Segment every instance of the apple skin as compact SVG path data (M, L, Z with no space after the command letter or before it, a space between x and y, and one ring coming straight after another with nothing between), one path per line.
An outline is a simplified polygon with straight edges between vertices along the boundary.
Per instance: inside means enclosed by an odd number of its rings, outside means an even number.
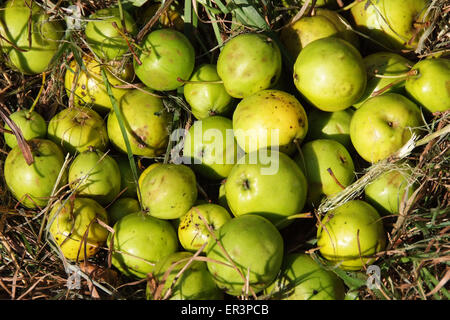
M149 215L161 219L176 219L184 215L194 204L197 199L198 194L195 174L190 168L184 165L168 164L161 164L148 172L142 181L141 185L142 205Z
M239 156L243 153L238 146L233 133L233 124L230 119L220 116L213 116L200 120L195 121L188 131L184 139L183 158L188 160L195 172L207 179L214 180L219 180L227 177L234 165L237 161Z
M200 217L200 215L205 219L209 226L214 232L220 228L224 224L231 219L229 212L221 206L216 204L201 204L193 207L184 215L180 218L180 222L178 226L178 237L181 244L185 250L195 252L199 250L205 242L209 242L211 238L210 232Z
M329 139L334 140L342 144L348 149L352 147L350 136L350 124L354 111L350 108L344 110L333 112L325 112L315 108L308 113L308 123L309 128L305 141L310 141L320 139Z
M108 218L106 210L99 204L95 200L87 198L75 198L73 202L69 199L63 205L60 201L55 205L49 215L48 224L50 224L49 230L59 246L65 258L75 261L75 260L82 261L95 255L103 244L104 245L109 234L108 230L97 222L97 218L108 225Z
M264 35L255 33L241 34L227 41L219 55L217 62L217 71L219 76L222 80L226 90L232 97L241 98L251 95L259 91L273 87L277 82L280 76L282 68L282 59L280 50L276 43L271 39Z
M132 276L139 278L145 278L147 274L153 271L154 265L164 257L177 251L178 249L178 241L176 232L169 221L158 219L145 214L144 212L137 212L126 215L114 224L114 234L110 233L107 242L109 246L113 240L112 255L112 264L125 275Z
M244 277L248 276L248 282L250 287L257 293L261 291L272 283L275 279L281 267L284 253L284 249L283 238L275 226L268 220L260 216L250 214L231 219L227 222L218 230L216 235L223 247L229 255L234 265L240 270ZM207 262L208 269L212 275L217 285L229 295L237 296L242 294L246 282L233 267L215 262L214 260L230 264L223 252L221 247L215 241L211 241L206 250L206 255L209 260Z
M9 117L16 125L21 131L25 140L29 140L37 138L45 139L47 135L47 125L44 119L40 114L35 111L30 112L29 110L24 109L12 113ZM4 137L6 143L10 148L14 148L17 144L17 140L15 135L5 132ZM8 130L12 130L11 129L8 124L5 123L4 128Z
M151 32L144 38L140 45L144 49L137 54L142 64L140 65L134 60L134 67L137 77L148 87L154 90L163 91L175 90L184 84L177 79L188 80L193 72L195 63L195 52L194 48L186 36L182 33L172 29L159 29Z
M191 107L192 113L194 117L200 120L215 115L226 115L233 107L233 99L227 92L223 84L219 83L186 83L183 92L186 100ZM195 70L190 79L191 82L199 81L197 82L219 81L221 80L217 72L216 65L212 64L203 64Z
M137 198L137 187L136 182L133 175L128 157L121 155L119 156L112 156L117 163L119 168L121 179L121 185L120 189L122 192L125 188L127 190L121 194L120 197ZM133 159L136 164L137 174L139 178L140 175L140 169L135 160Z
M119 107L126 126L126 130L132 153L139 156L152 157L158 156L165 152L169 138L169 134L168 130L170 121L170 117L163 104L162 99L136 89L127 92L120 100ZM120 126L115 112L111 111L108 116L107 123L107 129L111 142L116 149L126 154L127 150Z
M105 206L114 200L120 191L121 183L121 178L119 168L117 162L110 156L100 151L92 150L87 150L77 155L70 166L68 174L68 181L71 189L75 191L79 196L92 198L102 205ZM85 178L86 174L89 176Z
M366 89L364 93L357 103L353 104L353 107L358 108L366 101L370 98L373 93L382 89L389 85L390 85L399 80L399 78L380 78L375 76L375 73L385 76L399 76L406 73L410 70L409 66L413 65L413 62L398 54L390 52L377 52L367 56L363 59L366 67L368 79ZM391 92L400 93L400 94L404 93L405 81L401 81L385 91L383 93Z
M87 106L91 106L94 110L103 115L114 109L109 96L102 76L102 66L104 66L106 75L111 88L112 94L118 103L122 96L131 89L116 88L115 86L125 85L125 82L132 82L134 75L133 65L131 63L123 64L119 61L112 61L103 65L86 54L82 58L86 70L81 69L76 60L72 60L65 73L64 83L67 95L70 100L73 90L73 97L74 105L80 107Z
M98 150L105 151L105 150L109 144L109 139L105 124L102 117L94 110L87 108L82 108L74 107L70 108L64 109L51 118L48 125L48 138L57 144L62 146L64 150L72 154L85 151L92 147Z
M360 156L365 160L369 162L374 163L387 158L397 151L411 138L412 132L409 128L419 127L422 123L422 118L419 108L411 101L402 95L395 93L387 93L369 99L354 113L350 126L350 135L353 145Z
M112 226L119 220L123 217L129 214L137 212L141 210L139 203L136 199L124 197L118 199L112 204L107 208L107 211L109 219L109 224Z
M33 139L28 142L34 159L34 163L30 165L27 164L19 146L14 147L8 154L4 163L4 174L6 185L16 199L20 201L22 205L28 208L46 207L54 187L64 163L64 155L61 149L53 142L45 139ZM61 186L67 183L67 174L63 173L60 182Z
M306 113L300 102L292 95L279 90L262 90L241 100L233 114L233 128L235 136L239 146L247 153L253 152L262 148L270 148L275 147L287 154L292 154L296 149L296 142L300 143L306 135L308 130L308 121ZM274 134L278 136L278 141L272 139Z
M328 212L321 221L317 233L317 245L320 249L320 254L333 265L339 265L340 269L351 271L361 270L363 267L363 261L367 265L375 260L369 257L385 249L386 241L386 237L382 221L378 212L369 203L359 200L351 200Z
M131 14L124 10L122 11L123 15L123 20L121 19L120 10L117 6L113 8L107 8L98 10L91 15L90 16L85 28L86 40L92 50L98 56L105 61L116 60L120 60L125 53L129 50L127 42L113 25L115 22L121 31L125 27L126 31L132 36L136 35L138 31L137 26Z
M354 181L355 177L355 169L351 155L343 145L336 141L327 139L319 139L305 143L302 147L302 156L297 157L296 160L300 168L305 168L305 173L308 183L308 190L307 203L317 205L323 196L331 197L341 191L342 187L334 180L328 169L331 169L333 174L342 186L346 187Z
M366 201L375 207L381 215L399 214L400 205L406 196L406 201L411 197L416 187L410 183L410 172L404 172L400 170L392 170L382 174L365 187L365 197Z
M270 287L265 290L270 295L271 299L284 300L344 300L345 296L345 288L343 282L331 271L325 269L321 266L308 255L301 253L291 253L285 257L281 273Z
M313 105L321 110L330 112L343 110L349 107L356 102L362 95L366 87L367 76L362 56L356 48L348 42L342 39L334 37L328 37L313 41L300 52L294 65L294 83L299 92Z
M223 300L223 292L217 286L208 270L205 261L194 260L183 272L172 288L169 300ZM155 266L154 270L154 274L159 283L165 281L163 290L161 292L160 298L164 298L168 290L172 285L177 275L186 265L193 254L189 252L181 251L169 255L160 260ZM153 300L154 298L149 286L147 284L146 293L147 300ZM172 268L170 272L168 268ZM169 272L166 277L168 270Z
M163 12L159 18L157 23L153 27L154 29L161 28L173 28L178 31L183 32L184 26L184 19L177 10L175 6L171 5L168 9ZM141 11L137 12L138 17L137 18L137 22L140 27L144 27L145 24L153 18L157 11L161 7L161 3L155 3L151 5L141 13Z
M307 191L307 181L303 172L295 162L284 153L272 151L269 156L270 160L266 162L257 152L249 153L239 161L233 168L225 183L225 192L228 205L235 217L250 214L260 215L268 219L279 228L284 228L290 221L286 219L291 215L301 213L306 201ZM264 170L269 170L270 166L277 166L276 171L268 174L264 174Z
M407 93L430 112L443 112L450 109L450 61L443 58L433 58L420 61L413 66L412 70L417 70L418 74L407 78L405 86Z
M56 53L60 43L59 41L64 34L64 26L57 20L50 20L50 16L33 1L28 0L26 1L8 0L2 7L0 11L0 35L16 46L25 51L20 51L16 49L0 37L0 50L8 57L7 61L11 64L13 68L25 74L39 74L47 70L52 59ZM28 37L28 23L30 23L31 29L31 49ZM31 5L31 11L28 5ZM32 14L30 20L30 12Z

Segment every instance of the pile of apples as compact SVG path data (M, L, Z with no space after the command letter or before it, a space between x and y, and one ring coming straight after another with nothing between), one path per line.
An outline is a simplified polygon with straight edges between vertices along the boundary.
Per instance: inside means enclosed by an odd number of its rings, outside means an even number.
M236 35L226 41L215 63L198 63L198 51L182 32L182 17L171 7L137 46L132 40L161 4L154 4L141 13L136 21L132 14L118 8L102 9L89 16L83 30L88 50L76 53L67 67L64 83L69 107L62 109L47 122L42 115L23 106L9 117L23 136L32 155L32 163L26 159L15 135L7 132L3 135L10 150L4 164L4 179L12 195L26 208L50 211L46 221L50 238L55 241L65 258L77 262L94 257L100 250L109 249L113 266L128 277L145 278L151 274L163 286L147 287L147 299L223 299L225 294L233 296L247 295L275 299L344 299L346 287L331 269L359 271L376 260L376 255L386 246L386 231L381 217L398 214L400 205L415 189L407 170L390 170L366 186L364 198L348 201L317 219L317 245L322 264L304 252L287 253L282 231L300 214L314 211L324 199L333 197L356 181L355 160L362 161L368 166L391 157L409 141L430 114L450 110L450 62L444 56L413 61L398 53L381 49L363 57L360 52L361 38L348 28L349 22L334 10L320 8L281 29L278 40L264 33L248 32ZM25 74L39 74L49 70L65 33L61 21L52 20L40 6L29 0L8 0L0 12L0 46L9 67ZM422 31L415 24L426 23L426 0L384 0L367 6L365 1L355 3L351 10L353 27L392 49L412 49ZM169 162L154 162L140 172L133 172L132 162L145 158L155 159L165 154L172 136L173 111L165 106L162 93L174 93L184 98L195 121L181 135ZM217 184L217 199L207 201L200 199L201 180ZM292 70L283 67L283 49L296 59ZM317 1L317 7L330 2Z

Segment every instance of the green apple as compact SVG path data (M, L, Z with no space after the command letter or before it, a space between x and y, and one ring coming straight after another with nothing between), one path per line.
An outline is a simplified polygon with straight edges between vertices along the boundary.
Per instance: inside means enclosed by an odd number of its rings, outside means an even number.
M157 23L152 28L173 28L183 33L184 27L184 18L180 14L177 9L176 5L170 5L165 11L161 13ZM158 10L161 6L161 2L157 2L152 4L143 11L137 11L137 23L142 27L152 19Z
M282 91L276 90L262 90L241 100L233 114L233 130L239 145L245 152L249 153L264 148L279 148L280 151L291 155L296 149L296 143L299 144L306 135L308 128L308 121L306 113L303 107L297 99L292 95Z
M161 164L148 172L141 183L142 207L152 216L161 219L176 219L184 215L194 204L197 199L198 194L195 174L190 168L184 165L168 164Z
M30 140L36 138L46 138L47 134L47 125L44 119L40 114L35 111L31 111L24 109L12 113L9 117L16 125L20 130L25 140ZM17 140L15 135L5 132L4 137L6 143L10 148L14 148L17 144ZM8 130L12 130L7 123L3 127Z
M115 201L107 209L109 220L109 224L112 226L123 217L129 214L135 213L141 210L139 203L136 199L124 197L125 198L120 198Z
M29 0L7 0L0 10L0 49L8 58L8 62L16 69L25 74L39 74L47 70L51 61L57 52L60 41L64 34L64 27L58 19L51 19L49 14L33 1Z
M351 148L350 129L350 124L354 111L350 108L344 110L332 112L325 112L315 108L308 113L308 124L309 128L306 140L310 141L320 139L330 139L339 142L347 148Z
M300 52L294 66L294 83L300 93L312 104L319 109L330 112L343 110L349 107L360 99L366 87L367 77L362 57L358 50L348 42L342 39L334 37L328 37L313 41Z
M98 150L104 151L109 144L109 139L105 124L102 117L98 113L91 109L87 108L82 108L74 107L64 109L51 118L48 125L48 138L58 144L62 146L64 150L73 154L77 152L82 152L88 150L91 146Z
M152 157L158 156L165 152L169 138L169 134L168 130L170 121L170 117L163 104L162 99L159 98L137 89L127 91L120 101L119 108L125 123L127 136L130 143L132 153L139 156ZM121 152L128 153L117 116L113 111L108 115L107 126L107 130L112 144Z
M363 266L372 263L374 260L373 255L385 249L386 238L382 221L378 212L369 203L359 200L351 200L328 212L321 220L317 233L317 245L320 249L321 255L331 263L338 265L341 269L353 271L361 270Z
M378 1L371 1L370 3L363 1L351 8L351 12L357 27L369 36L391 49L411 49L416 47L419 39L425 28L421 28L416 24L424 23L424 15L429 5L429 0L380 0Z
M219 288L223 289L227 294L237 296L246 293L245 287L246 283L256 294L271 284L275 279L281 267L284 253L284 249L283 238L275 226L268 220L260 216L250 214L231 219L222 226L217 232L216 238L220 240L221 246L215 241L210 242L207 248L206 255L208 259L207 264L209 270L213 276ZM226 256L223 250L227 252Z
M137 185L132 172L131 166L129 160L126 156L121 155L119 156L112 156L117 163L119 168L121 179L121 188L120 186L121 192L125 190L121 195L121 197L137 198ZM139 178L140 171L139 167L134 159L133 159L136 164L137 173Z
M19 146L14 147L8 154L4 163L4 174L6 185L16 199L24 206L28 208L34 208L43 207L47 205L64 164L64 155L62 151L56 144L51 141L43 139L33 139L28 142L34 162L30 165L28 165ZM60 185L66 184L67 180L67 175L63 172L61 176Z
M217 230L231 218L230 214L226 209L219 205L210 203L212 204L203 204L194 206L184 215L180 218L180 222L178 226L178 237L182 246L186 250L195 252L201 248L206 242L211 241L211 236L209 228L214 232ZM206 226L202 218L205 220L208 226Z
M244 157L234 166L227 179L225 185L226 198L230 209L235 216L240 216L250 214L262 215L280 228L285 226L288 222L287 218L292 215L300 213L305 204L307 192L307 181L302 171L296 163L284 153L273 151L267 154L262 154L258 152L253 152L248 154Z
M147 274L153 271L154 265L164 257L177 251L178 249L178 241L176 232L170 222L152 217L142 212L136 212L127 215L118 220L114 226L114 233L111 233L108 238L108 245L113 245L110 248L112 252L112 264L120 271L126 275L141 278L145 278Z
M184 84L178 80L188 80L194 70L195 58L195 51L192 45L186 36L182 33L172 29L161 29L150 32L139 45L143 48L138 54L139 59L142 63L134 62L135 72L138 78L148 87L154 90L163 91L175 90Z
M201 120L195 121L188 131L184 139L183 156L188 163L193 164L193 169L200 175L208 179L215 180L226 178L236 162L239 156L242 152L237 145L233 132L233 125L230 119L220 116L212 116Z
M336 141L327 139L317 139L309 142L303 145L301 156L297 158L297 162L300 168L305 168L305 173L308 183L308 193L307 200L308 204L318 204L323 196L331 197L341 191L355 180L355 169L351 155L343 145Z
M216 82L221 80L217 72L216 65L210 64L203 64L197 68L192 75L189 83L185 84L183 92L186 100L191 107L191 110L194 117L200 120L213 115L225 115L233 108L233 99L227 92L223 84L219 83L207 83L210 82ZM198 84L194 82L200 82Z
M345 294L345 288L343 282L331 271L327 270L308 255L303 253L291 253L285 257L281 273L270 287L266 289L271 299L284 300L344 300Z
M226 90L232 97L239 98L243 98L259 91L273 87L277 82L280 76L282 67L282 60L279 48L273 40L265 35L254 33L244 33L236 36L226 42L219 55L217 62L217 71L219 76L222 80Z
M416 70L418 75L407 77L405 87L408 94L430 112L443 112L450 109L450 62L448 59L440 58L424 59L420 61L413 66L412 70Z
M366 67L368 80L366 89L359 101L352 105L356 108L358 108L375 93L379 92L381 94L380 90L390 86L388 89L382 92L390 92L403 93L405 84L406 75L410 70L410 66L414 64L409 60L399 54L388 52L377 52L364 57L364 63ZM385 78L378 77L375 75L385 76Z
M87 55L83 55L82 59L85 69L81 68L75 59L71 62L65 73L64 83L67 95L70 100L73 96L74 105L79 107L90 106L96 111L101 114L105 114L113 109L110 96L107 91L102 75L102 66L104 67L107 78L110 85L112 94L118 103L122 97L127 92L131 89L117 88L133 80L134 74L133 65L129 63L124 64L119 61L112 61L105 64L101 64L94 59Z
M226 180L223 180L220 185L219 189L218 198L218 204L224 208L229 212L231 212L230 207L229 209L228 203L226 198L225 189L225 184Z
M187 264L193 256L191 252L180 251L169 255L160 260L155 266L153 273L159 284L164 286L160 294L160 298L164 298L170 288L169 300L223 300L223 292L217 286L207 268L206 262L195 260L186 268ZM148 285L146 288L146 295L148 300L155 299L154 295ZM176 276L182 271L179 277Z
M353 145L360 156L365 160L369 162L374 163L387 158L396 152L410 139L415 127L422 125L422 118L419 108L411 101L399 94L395 93L385 93L385 94L368 99L355 113L352 118L350 126L350 135Z
M103 223L108 224L108 217L105 209L93 199L85 198L75 198L74 200L68 199L53 206L48 218L49 230L59 246L65 258L72 260L82 261L91 257L99 251L100 247L104 245L108 236L108 231L105 227L98 223L97 219L101 220Z
M71 189L75 191L79 196L92 198L105 207L116 198L120 191L121 183L121 178L119 168L117 162L109 155L97 150L91 149L78 154L73 161L69 168L68 181Z
M124 10L121 11L118 7L112 7L98 10L92 14L90 16L85 28L86 40L90 48L101 59L106 61L113 60L120 60L122 57L129 49L127 41L122 35L125 29L125 33L129 38L137 34L138 30L137 26L131 14ZM116 27L112 25L116 23Z
M415 187L411 180L411 173L403 170L393 170L384 173L370 183L365 188L365 199L377 209L379 213L384 215L395 214L399 214L400 205L404 201L408 201L415 189Z

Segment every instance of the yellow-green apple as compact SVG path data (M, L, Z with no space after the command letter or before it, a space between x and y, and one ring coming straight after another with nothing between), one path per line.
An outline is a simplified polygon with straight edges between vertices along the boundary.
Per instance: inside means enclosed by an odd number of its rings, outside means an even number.
M129 198L125 197L117 199L113 204L111 204L107 209L109 220L109 224L112 226L119 220L124 216L133 213L139 212L141 209L138 201L134 198Z
M296 149L296 144L300 143L306 135L308 130L308 121L306 113L300 102L292 95L282 91L276 90L262 90L241 100L233 114L233 128L234 134L239 145L245 152L249 153L264 148L275 148L280 151L291 155Z
M40 114L35 111L25 110L27 109L23 109L18 111L13 112L9 117L15 124L20 130L25 140L29 140L37 138L45 139L47 135L47 125L44 118ZM17 140L15 135L7 132L4 132L4 138L6 143L10 148L14 148L17 144ZM11 130L10 126L5 122L4 129Z
M362 95L366 87L367 77L362 57L358 50L347 41L336 37L327 37L313 41L300 52L294 65L294 83L299 92L312 104L316 107L324 111L332 112L346 109L356 102Z
M216 204L208 203L194 206L184 215L180 218L180 222L178 226L178 236L180 243L185 250L196 252L207 242L212 241L211 231L215 232L224 224L231 219L229 212L221 206Z
M259 91L273 87L277 82L280 76L282 67L282 61L280 49L274 41L266 35L255 33L245 33L234 37L230 40L226 42L217 60L217 71L219 76L222 80L226 90L232 97L239 98L243 98Z
M317 231L317 245L320 249L320 254L332 264L337 265L342 269L354 271L362 269L364 265L370 264L375 260L373 255L385 249L386 237L382 221L379 214L376 209L366 202L359 200L351 200L330 211L322 218Z
M110 233L107 242L112 252L112 264L120 271L126 275L141 278L145 278L147 274L153 271L154 265L164 257L177 251L178 249L178 241L175 229L169 221L158 219L148 215L143 212L135 212L127 215L118 220L114 226L114 233Z
M195 70L190 79L190 82L185 84L183 92L186 100L191 107L192 114L198 119L200 120L213 115L225 115L230 111L233 106L233 99L227 92L223 84L214 82L220 82L221 80L217 72L216 65L212 64L203 64Z
M176 219L184 215L194 204L198 196L196 178L194 172L188 167L184 165L170 164L162 164L155 167L146 174L140 185L142 198L141 201L143 208L151 216L162 219Z
M443 58L434 58L422 60L415 64L412 69L418 73L407 78L405 87L408 94L430 112L443 112L450 109L450 60Z
M128 157L122 155L117 156L112 156L117 163L119 168L121 179L121 186L120 188L121 192L120 196L123 197L137 198L137 184L134 177ZM134 158L133 160L135 162L138 178L142 172L141 171Z
M282 236L274 225L268 220L260 216L250 214L231 219L222 226L217 232L216 236L220 241L220 245L215 241L211 241L206 250L206 255L208 259L207 266L219 288L223 289L227 294L237 296L246 293L246 284L256 294L271 284L275 279L281 267L284 253L284 245ZM233 264L238 270L229 264ZM223 250L227 252L226 256ZM228 255L231 260L229 262Z
M374 163L387 158L399 150L411 137L416 128L422 124L422 118L419 108L411 101L402 95L395 93L385 93L385 94L368 99L353 115L350 126L350 135L353 145L360 156L365 160L369 162Z

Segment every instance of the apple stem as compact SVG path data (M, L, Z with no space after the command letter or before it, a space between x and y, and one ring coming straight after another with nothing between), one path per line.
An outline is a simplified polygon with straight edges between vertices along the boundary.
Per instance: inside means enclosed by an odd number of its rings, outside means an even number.
M184 80L179 77L177 77L177 81L186 84L223 84L223 82L222 80L212 81L194 81Z
M39 91L37 96L34 100L32 105L29 111L26 116L26 119L29 120L31 116L31 114L34 110L37 103L41 95L45 84L46 74L44 71L42 74L42 83Z
M336 11L338 12L347 11L351 9L358 4L364 0L355 0L355 1L346 6L342 8L342 7L338 10Z
M378 74L375 70L374 75L375 77L380 78L394 79L401 78L406 78L412 76L414 76L418 74L418 70L414 69L410 70L408 72L397 75L384 75Z

